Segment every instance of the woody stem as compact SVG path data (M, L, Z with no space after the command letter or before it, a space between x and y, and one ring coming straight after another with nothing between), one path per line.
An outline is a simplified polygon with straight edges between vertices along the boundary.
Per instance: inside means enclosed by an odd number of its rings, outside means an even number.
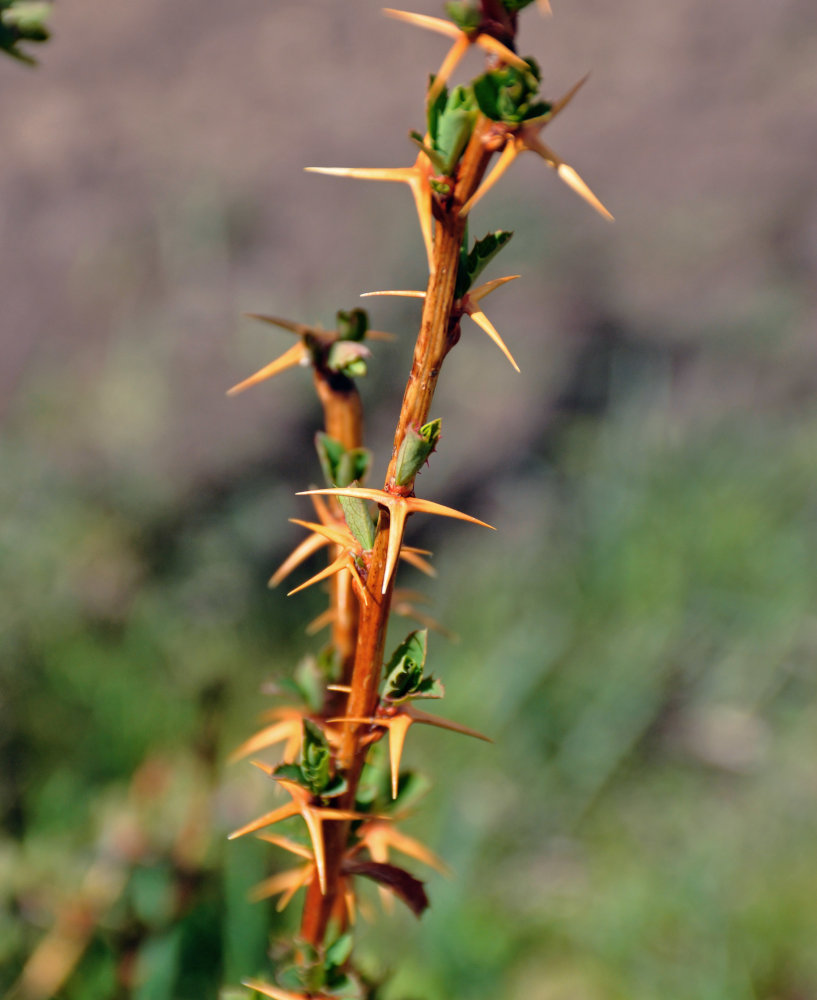
M494 151L486 140L491 124L480 118L461 161L453 193L438 207L434 246L434 267L427 287L421 324L394 439L393 451L384 486L386 491L407 495L413 493L413 481L397 488L395 481L396 456L408 429L426 423L444 358L460 336L458 324L452 317L460 253L467 220L459 215L460 209L478 188ZM352 717L370 717L376 710L393 583L393 576L384 595L381 591L385 572L389 527L389 512L381 507L366 585L370 600L361 608L351 685L346 714ZM316 878L309 887L301 928L302 938L317 946L323 941L328 923L337 906L343 853L348 837L348 822L334 822L324 825L327 891L322 895ZM346 723L337 764L347 778L348 790L338 803L338 808L353 809L356 790L367 747L361 738L366 729L355 723Z
M361 400L354 382L345 376L317 366L314 370L315 387L323 408L325 430L328 435L341 443L346 451L363 447L363 417ZM340 658L340 678L343 684L350 682L357 640L358 604L348 572L333 575L330 586L330 604L332 612L332 645ZM337 714L344 707L335 692L328 692L325 707L326 717ZM340 517L341 511L337 500L332 499L331 504ZM333 559L341 553L338 547L334 547Z

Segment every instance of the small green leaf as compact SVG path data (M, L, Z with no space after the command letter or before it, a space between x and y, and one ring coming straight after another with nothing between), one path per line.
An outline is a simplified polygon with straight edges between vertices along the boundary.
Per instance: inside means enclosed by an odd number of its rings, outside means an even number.
M309 784L305 778L301 768L296 764L291 763L287 764L281 764L276 767L274 773L276 777L294 782L304 787L309 787Z
M401 443L396 462L395 481L397 485L405 485L411 482L436 448L441 434L441 419L438 418L422 426L419 430L410 426Z
M482 13L478 4L472 0L449 0L445 5L445 11L453 22L464 32L471 33L479 28L482 20Z
M366 311L358 307L348 312L338 311L336 315L337 329L340 340L351 341L362 341L369 328L369 320Z
M352 482L364 480L370 466L372 455L367 449L361 448L346 450L342 443L322 432L317 432L315 439L316 449L325 478L329 486L348 487Z
M416 698L439 699L443 698L445 693L443 683L429 675L424 677L417 686L412 696Z
M431 162L435 169L440 173L444 173L445 165L445 160L437 151L424 142L424 137L419 133L412 130L409 134L412 141L416 146L424 152Z
M338 465L346 450L342 443L323 432L318 432L315 437L315 444L321 466L327 483L331 486L337 486L336 478Z
M345 793L348 787L348 782L340 775L336 775L331 778L323 789L319 793L321 797L325 799L339 796Z
M347 497L339 496L338 500L343 511L347 526L365 553L373 548L375 537L375 526L369 513L369 509L365 501L357 497Z
M476 279L491 261L510 240L513 232L499 230L488 234L482 239L476 241L471 251L467 253L467 230L464 237L460 255L457 278L455 289L455 297L461 299L473 286Z
M350 957L353 947L354 941L353 936L349 931L339 937L326 951L326 962L327 966L338 967L342 966Z

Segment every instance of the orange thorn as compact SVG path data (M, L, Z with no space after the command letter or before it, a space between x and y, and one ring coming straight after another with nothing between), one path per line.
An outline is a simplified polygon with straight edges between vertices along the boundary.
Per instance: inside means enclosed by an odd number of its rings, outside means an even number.
M551 109L547 115L547 123L551 122L573 99L589 78L590 74L589 72L580 79L560 98L551 105Z
M294 518L289 518L290 522L306 528L314 533L339 546L349 548L359 548L352 534L346 526L340 527L340 522L330 524L309 522Z
M430 106L436 99L471 45L471 41L465 33L461 33L445 57L443 62L430 87L426 99Z
M389 858L389 847L430 866L444 875L450 875L450 871L441 859L419 841L400 832L394 825L375 820L363 825L359 835L374 860L388 862Z
M358 819L368 815L348 810L336 809L314 806L311 801L312 797L308 790L297 783L275 775L275 769L259 761L253 761L254 765L271 777L287 790L292 797L291 802L255 820L229 835L228 839L232 840L300 813L309 832L322 895L326 893L326 877L324 844L322 832L322 820L335 820Z
M575 169L562 160L536 136L530 136L527 140L527 147L542 157L549 165L555 169L560 179L608 221L614 221L614 217L594 194Z
M330 564L305 582L288 592L286 596L291 596L310 586L323 580L347 568L347 557L344 552Z
M324 168L306 167L306 171L333 176L350 177L358 179L406 183L410 188L414 201L427 254L429 269L433 271L433 235L430 180L429 173L431 167L425 154L421 151L412 167L400 168Z
M263 982L258 980L250 979L241 980L243 986L254 991L262 994L275 1000L311 1000L306 994L294 993Z
M384 13L389 16L402 21L446 36L455 40L455 44L445 59L428 97L429 102L434 99L470 45L474 44L505 62L523 71L529 71L530 67L523 59L492 36L485 33L479 33L474 40L450 21L417 13L385 8Z
M229 389L226 394L231 396L239 393L250 387L259 383L303 362L308 356L307 348L302 342L294 345L278 358L258 371L248 378Z
M515 360L496 329L482 310L466 307L466 312L470 317L490 338L500 349L517 372L521 372Z
M441 717L430 714L410 706L404 710L411 715L415 722L426 724L464 735L467 735L489 743L493 743L492 739L477 731L471 728Z
M498 288L511 281L518 279L522 275L512 275L494 279L479 286L475 289L471 290L468 294L473 301L478 302Z
M289 331L297 335L302 337L315 332L315 328L311 327L306 324L288 320L270 315L247 312L242 315Z
M299 565L321 548L328 544L327 540L317 535L313 534L301 542L274 573L268 582L268 586L275 587L293 571Z
M455 39L464 33L456 25L447 20L422 14L389 8L384 8L383 13L388 16L401 21L442 34Z
M258 838L290 852L307 860L312 860L313 855L309 848L290 839L285 837L268 833L260 833Z
M426 575L430 577L436 577L437 573L434 567L415 550L405 546L401 546L400 558Z
M267 813L249 823L228 835L228 840L232 840L257 831L265 826L271 825L280 821L291 817L299 813L299 806L293 801Z
M310 622L306 628L306 634L311 636L316 634L326 627L332 624L337 616L333 608L328 608Z
M504 174L519 154L521 150L517 144L515 136L509 136L503 151L487 176L476 191L460 210L460 217L468 214L474 206L497 182Z
M296 495L310 495L314 494L357 497L373 501L388 509L390 516L389 534L386 563L381 593L385 594L398 559L406 519L410 513L418 512L436 514L467 521L496 530L491 526L471 516L434 502L412 497L402 497L376 489L348 487L303 491Z
M305 865L277 873L256 885L250 893L250 901L257 902L273 896L280 895L281 897L276 906L276 911L280 912L284 910L298 890L304 886L311 878L315 870L315 864L311 862Z
M228 763L233 763L250 755L285 740L287 741L283 756L283 761L290 764L296 757L302 741L303 717L298 712L297 715L264 728L244 742L229 756Z

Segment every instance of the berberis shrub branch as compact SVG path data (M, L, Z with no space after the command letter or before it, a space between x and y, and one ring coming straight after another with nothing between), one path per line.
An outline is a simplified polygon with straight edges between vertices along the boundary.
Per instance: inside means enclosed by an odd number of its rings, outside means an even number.
M430 81L425 100L423 131L410 132L414 162L405 167L307 168L321 174L406 184L414 200L430 275L425 289L370 293L423 298L423 312L388 467L377 488L362 433L362 405L355 381L366 372L370 343L388 336L371 329L363 309L338 313L335 331L269 316L255 317L291 332L297 340L285 353L231 390L234 394L296 366L309 367L325 421L315 438L326 488L303 490L312 511L294 522L307 534L270 581L277 585L317 551L325 550L328 564L289 593L327 580L329 604L310 630L330 629L330 639L318 655L307 658L278 686L283 699L261 730L236 751L235 758L248 757L271 781L270 810L233 832L232 837L255 835L293 858L293 864L255 889L256 898L276 897L281 908L305 889L300 929L294 940L278 948L266 980L246 980L245 985L260 995L286 1000L308 997L372 997L376 988L355 968L353 938L360 879L376 882L386 908L395 896L419 916L429 904L423 882L398 859L440 869L443 863L424 845L400 832L400 822L418 797L419 779L401 766L404 741L414 725L430 725L484 740L480 733L418 706L443 697L443 684L429 672L429 633L437 623L416 608L417 595L395 585L402 561L429 574L428 553L404 544L406 521L412 515L455 518L490 528L477 518L415 494L415 477L438 446L442 425L430 412L444 360L459 341L464 318L482 328L517 371L513 355L483 310L483 299L517 275L483 280L483 273L512 236L500 230L475 239L468 232L473 209L524 151L535 153L573 190L605 218L612 217L577 174L541 138L546 127L566 107L584 80L553 102L540 94L541 71L534 60L517 55L518 14L534 0L466 0L446 4L447 19L388 9L389 17L450 38L450 50ZM414 616L423 627L410 631L394 650L384 648L391 610ZM486 71L469 83L454 83L459 61L473 45L486 55ZM282 762L272 766L254 756L282 743Z

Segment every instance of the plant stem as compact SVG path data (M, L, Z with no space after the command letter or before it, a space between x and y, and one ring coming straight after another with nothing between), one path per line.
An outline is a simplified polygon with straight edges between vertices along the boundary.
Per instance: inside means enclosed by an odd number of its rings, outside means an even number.
M317 366L314 370L314 383L323 408L325 430L328 435L341 443L347 451L363 447L363 414L361 400L354 382L345 376ZM353 667L357 638L359 610L350 575L341 572L332 578L330 590L330 605L333 613L332 630L332 644L340 659L340 679L343 684L349 683ZM343 702L336 692L329 691L326 698L325 713L328 718L342 710ZM332 498L331 505L340 517L342 512L337 501ZM333 545L334 559L341 553L339 547Z
M494 150L490 141L490 123L480 118L462 159L454 191L445 204L437 206L433 270L428 283L421 324L395 435L393 450L384 486L386 491L408 495L413 492L413 481L398 488L394 482L396 457L407 430L427 421L441 367L448 352L459 339L459 319L454 300L460 253L467 222L459 210L478 188ZM366 585L369 599L361 608L351 685L346 714L355 717L371 717L376 710L393 584L393 576L385 594L381 593L385 570L389 528L389 513L381 507ZM317 946L323 941L329 920L336 909L343 852L348 838L348 822L324 823L327 882L327 892L322 896L316 877L309 887L301 928L302 938ZM362 738L365 727L355 723L346 723L337 765L345 774L349 788L338 804L343 809L353 809L358 781L368 745Z

